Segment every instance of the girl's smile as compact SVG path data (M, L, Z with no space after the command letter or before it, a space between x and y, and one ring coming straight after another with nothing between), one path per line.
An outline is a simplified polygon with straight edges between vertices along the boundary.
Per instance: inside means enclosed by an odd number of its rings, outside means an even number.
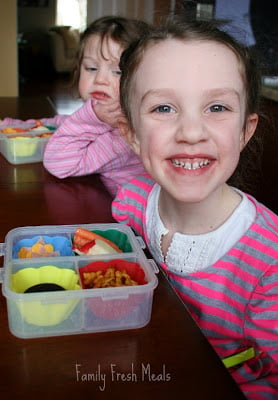
M195 171L199 169L202 169L206 167L211 163L213 159L209 156L203 156L199 155L191 156L190 157L181 155L178 155L171 157L170 161L175 168L179 168L191 171Z

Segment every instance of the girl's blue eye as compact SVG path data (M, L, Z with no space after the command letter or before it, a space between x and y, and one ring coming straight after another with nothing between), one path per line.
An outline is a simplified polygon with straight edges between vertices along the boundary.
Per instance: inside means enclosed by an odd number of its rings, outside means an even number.
M221 112L226 110L226 107L222 106L224 105L217 104L212 106L209 109L210 112Z
M119 70L113 71L114 73L114 74L118 75L122 75L122 72Z
M86 70L89 71L97 71L97 68L95 67L86 67Z
M173 108L167 105L161 105L157 107L154 110L155 112L160 113L170 113L174 111Z

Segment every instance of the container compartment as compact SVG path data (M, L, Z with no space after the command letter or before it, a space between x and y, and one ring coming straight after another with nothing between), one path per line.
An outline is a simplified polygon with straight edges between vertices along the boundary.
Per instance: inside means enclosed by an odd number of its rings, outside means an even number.
M19 164L39 162L43 161L43 156L46 144L53 131L47 127L41 126L34 124L26 124L16 125L2 125L0 131L0 150L4 157L12 164Z
M69 236L55 235L56 236L42 235L36 235L29 238L23 238L15 242L13 246L13 254L12 256L14 259L19 258L27 258L38 257L40 254L40 257L47 256L70 256L74 254L72 250L72 244L71 240Z
M50 258L45 259L15 260L6 266L9 278L9 286L2 291L6 295L8 309L10 329L16 336L22 337L26 337L26 335L41 336L56 334L60 334L65 328L67 332L79 329L81 323L80 314L72 315L80 300L80 298L73 293L80 293L79 277L76 271L74 262L68 260L66 261L62 258L56 260L53 265L49 265ZM49 287L57 286L54 291L50 291ZM27 292L32 289L30 293Z
M83 287L85 299L84 305L85 309L85 329L97 331L103 330L122 329L145 325L149 322L153 291L157 284L157 280L148 261L140 252L136 254L124 255L121 258L105 257L101 260L85 263L82 259L78 264L78 269L80 277L81 287ZM136 280L138 284L133 286L106 287L102 288L85 288L83 274L89 271L100 271L104 272L111 266L115 266L115 270L125 270L129 275L132 280Z
M43 161L43 156L46 145L50 137L27 136L23 136L19 137L11 136L8 137L0 133L0 150L4 157L12 164L21 164L39 162Z

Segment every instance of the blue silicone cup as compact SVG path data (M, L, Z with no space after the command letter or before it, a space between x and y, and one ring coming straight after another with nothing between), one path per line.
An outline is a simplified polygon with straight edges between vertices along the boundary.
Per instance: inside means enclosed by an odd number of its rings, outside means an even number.
M19 250L23 247L32 247L40 238L44 238L43 239L46 244L50 244L54 246L54 251L59 251L61 257L62 256L72 256L73 252L71 246L71 241L67 238L63 236L53 236L39 235L37 236L32 237L34 238L22 239L20 240L14 245L13 250L13 259L17 259Z

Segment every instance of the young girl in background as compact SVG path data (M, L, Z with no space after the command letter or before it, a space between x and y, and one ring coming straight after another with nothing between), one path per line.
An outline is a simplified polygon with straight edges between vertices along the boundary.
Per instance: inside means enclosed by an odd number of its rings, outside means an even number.
M81 36L77 67L74 73L74 81L77 86L80 97L85 101L84 105L70 116L58 115L53 118L43 118L39 121L44 125L52 125L59 126L49 140L45 150L43 164L48 171L59 178L64 178L70 176L77 176L98 173L109 191L114 195L119 186L144 171L141 161L131 148L120 135L117 126L117 120L121 114L121 110L119 102L119 83L120 77L119 62L122 51L127 48L130 43L139 38L147 31L149 25L143 21L111 16L105 16L91 23ZM21 121L6 118L1 122L5 124L17 123ZM24 122L36 122L34 119Z
M122 70L120 97L125 118L121 119L119 128L141 159L148 174L137 177L121 188L112 206L114 219L132 226L145 240L153 256L162 267L176 291L185 303L194 318L245 394L248 399L278 399L278 217L251 196L226 183L234 172L239 162L240 154L254 134L258 119L259 78L256 67L247 50L225 33L219 30L212 24L201 22L180 24L176 21L152 32L133 45L123 54L120 66Z

